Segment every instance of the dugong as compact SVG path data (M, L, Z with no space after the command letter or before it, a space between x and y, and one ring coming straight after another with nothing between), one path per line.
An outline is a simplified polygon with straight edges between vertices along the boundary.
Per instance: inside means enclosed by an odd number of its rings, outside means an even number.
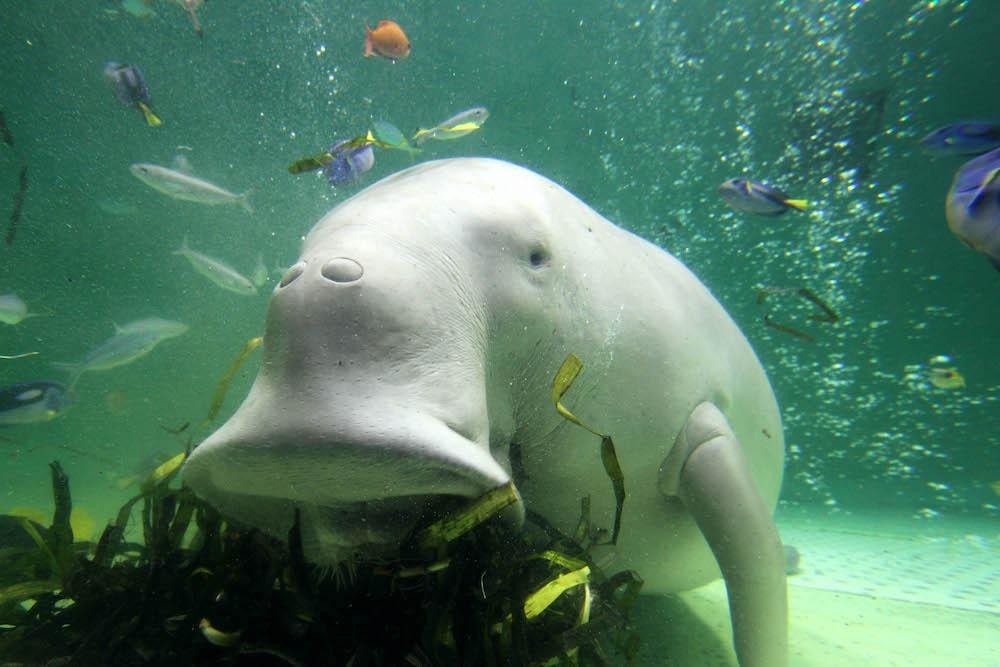
M226 515L284 538L298 508L305 554L314 561L333 563L360 548L397 543L424 509L446 497L474 498L513 479L525 506L570 535L580 518L580 497L591 495L593 524L611 528L616 505L594 435L560 417L551 401L552 379L570 352L585 365L563 402L581 421L614 437L627 491L620 538L611 555L614 569L634 568L645 580L644 593L689 590L723 575L727 586L736 653L742 666L778 667L787 663L786 584L782 544L772 518L783 473L784 443L778 407L764 370L744 336L706 287L673 255L612 224L556 183L503 160L463 158L423 163L381 180L334 208L308 233L299 259L275 287L268 310L261 369L246 399L230 419L194 449L182 472L184 483Z

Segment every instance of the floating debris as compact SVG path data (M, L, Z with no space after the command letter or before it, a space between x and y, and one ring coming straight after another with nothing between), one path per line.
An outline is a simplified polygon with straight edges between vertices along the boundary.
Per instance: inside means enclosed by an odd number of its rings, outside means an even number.
M28 179L27 177L28 169L27 165L23 165L19 174L18 189L14 195L12 211L10 215L8 230L5 239L6 245L11 245L15 238L18 224L21 218L23 205L28 187Z
M11 360L19 359L27 357L34 356L40 354L36 350L31 352L23 353L19 354L7 355L0 355L0 359Z
M763 321L765 325L776 330L790 335L806 342L814 342L815 338L809 334L789 326L774 321L768 313L763 316Z
M250 339L229 366L218 382L214 392L208 413L199 426L205 427L214 420L221 408L227 391L232 379L249 356L255 350L263 343L263 337L258 336Z
M15 147L14 142L13 135L7 124L5 116L2 110L0 110L0 136L5 144L12 149Z
M178 435L184 432L190 426L190 422L188 421L179 426L174 428L166 426L162 424L159 425L161 429L173 435Z
M763 304L768 297L775 294L794 293L811 303L819 309L819 313L809 315L808 319L815 321L833 324L839 321L839 316L834 309L807 287L765 287L757 288L756 304ZM808 333L797 328L776 321L767 313L762 316L764 324L774 329L808 342L812 342L816 339Z
M610 544L616 544L620 531L622 514L625 497L624 478L611 437L598 431L582 422L562 404L561 400L583 367L583 363L576 355L569 353L554 377L551 390L551 399L556 409L564 418L601 438L601 457L606 472L612 483L616 499L616 511Z

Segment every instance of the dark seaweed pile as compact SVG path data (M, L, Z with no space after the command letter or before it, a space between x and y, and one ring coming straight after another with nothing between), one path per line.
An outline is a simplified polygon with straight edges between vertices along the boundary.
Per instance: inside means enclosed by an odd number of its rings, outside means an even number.
M51 465L57 511L48 529L11 516L0 519L0 664L203 665L533 665L542 663L596 665L633 661L639 640L626 616L642 582L630 571L606 579L587 558L585 548L530 516L525 530L514 533L493 520L432 551L405 543L397 560L346 563L331 575L321 576L302 558L297 519L286 541L277 541L256 530L233 526L186 490L169 488L169 477L147 487L124 507L96 544L75 543L69 523L69 481L57 462ZM586 587L571 587L540 615L526 619L523 602L533 592L563 573L551 560L537 557L547 548L586 562L590 567L590 619L580 622ZM143 544L122 543L124 528L134 507L141 503Z

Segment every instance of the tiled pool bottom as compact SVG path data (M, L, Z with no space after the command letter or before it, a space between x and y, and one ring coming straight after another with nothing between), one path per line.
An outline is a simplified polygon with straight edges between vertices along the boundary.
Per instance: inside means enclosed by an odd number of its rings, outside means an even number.
M897 514L834 514L797 510L779 513L778 522L784 541L801 551L801 573L789 578L790 634L790 667L937 667L965 665L1000 667L1000 520L986 518L921 520ZM725 589L720 581L697 590L666 598L642 597L635 618L644 641L638 665L735 667Z

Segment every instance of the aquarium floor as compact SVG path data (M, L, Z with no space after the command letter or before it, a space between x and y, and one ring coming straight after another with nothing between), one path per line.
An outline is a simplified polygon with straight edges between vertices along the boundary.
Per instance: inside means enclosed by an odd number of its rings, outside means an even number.
M969 665L1000 667L1000 653L997 649L1000 626L1000 529L995 519L956 519L916 520L910 516L887 513L833 515L798 511L781 513L778 518L783 540L801 551L801 573L789 578L791 667L878 666ZM644 641L641 665L736 666L730 646L729 624L724 585L716 583L671 599L643 598L637 616Z

